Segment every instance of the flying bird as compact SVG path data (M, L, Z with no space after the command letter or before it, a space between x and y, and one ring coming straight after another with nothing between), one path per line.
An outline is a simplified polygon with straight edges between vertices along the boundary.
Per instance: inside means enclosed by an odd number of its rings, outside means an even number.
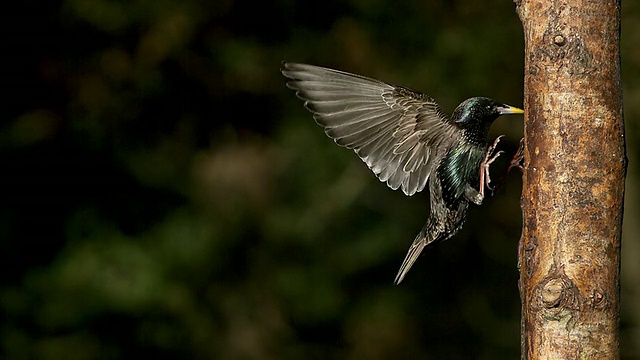
M380 180L395 190L400 189L409 197L428 187L430 195L430 213L426 223L411 245L394 281L400 283L425 247L432 243L448 239L457 233L464 223L470 203L482 205L485 186L490 189L489 166L502 152L494 152L501 135L490 146L487 137L491 125L500 115L525 113L521 109L484 97L472 97L458 105L451 117L447 117L433 98L405 87L393 85L374 79L333 69L304 64L283 62L282 74L289 79L286 86L294 90L319 125L323 126L326 134L339 145L353 150Z

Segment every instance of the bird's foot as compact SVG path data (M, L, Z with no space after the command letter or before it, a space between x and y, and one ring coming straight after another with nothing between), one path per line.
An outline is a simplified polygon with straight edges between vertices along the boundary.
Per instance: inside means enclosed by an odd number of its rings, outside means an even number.
M490 176L490 164L494 162L503 152L503 151L494 152L500 140L504 135L500 135L495 139L493 143L488 149L484 159L481 164L480 175L480 194L484 197L484 191L485 185L490 191L495 189L490 185L491 181Z
M524 159L524 138L520 139L520 143L519 147L517 151L514 155L510 162L507 172L508 173L511 169L516 168L521 169L519 170L524 171L523 165Z
M517 168L524 172L524 138L522 138L518 149L511 160L508 168L504 173L495 188L500 188L506 181L508 175L513 168Z

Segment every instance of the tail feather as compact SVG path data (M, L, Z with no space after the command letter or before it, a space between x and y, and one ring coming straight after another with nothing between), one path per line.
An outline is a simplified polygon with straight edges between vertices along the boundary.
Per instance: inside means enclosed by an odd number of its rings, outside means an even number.
M407 254L395 278L394 283L396 285L400 284L404 278L427 244L428 243L424 232L421 232L415 240L409 249Z

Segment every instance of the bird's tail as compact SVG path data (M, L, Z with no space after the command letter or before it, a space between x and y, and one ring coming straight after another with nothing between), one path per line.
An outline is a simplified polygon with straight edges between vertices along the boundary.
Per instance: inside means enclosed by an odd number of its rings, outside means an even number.
M401 282L408 272L423 250L432 240L427 238L429 232L427 231L428 227L428 223L417 236L409 249L401 266L394 281L394 284L397 285Z

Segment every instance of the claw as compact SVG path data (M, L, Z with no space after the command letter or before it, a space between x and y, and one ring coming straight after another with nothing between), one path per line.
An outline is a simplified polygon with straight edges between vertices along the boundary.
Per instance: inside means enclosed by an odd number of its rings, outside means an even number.
M484 164L486 173L486 184L485 184L488 189L493 191L495 189L489 184L491 183L490 174L489 168L491 163L493 163L500 155L504 153L503 151L499 151L495 154Z
M516 167L523 171L523 163L522 165L524 158L524 138L520 139L520 144L518 149L516 153L511 160L508 168L507 173L513 168Z
M501 187L506 181L508 175L513 168L517 168L524 172L524 164L523 166L524 158L524 138L522 138L518 149L511 160L507 169L504 173L495 188Z
M494 154L494 152L499 142L504 135L499 135L494 141L492 145L490 145L484 158L481 164L480 175L480 194L484 197L484 191L485 185L490 191L495 189L489 185L491 181L489 168L491 163L493 163L504 151L499 151Z

